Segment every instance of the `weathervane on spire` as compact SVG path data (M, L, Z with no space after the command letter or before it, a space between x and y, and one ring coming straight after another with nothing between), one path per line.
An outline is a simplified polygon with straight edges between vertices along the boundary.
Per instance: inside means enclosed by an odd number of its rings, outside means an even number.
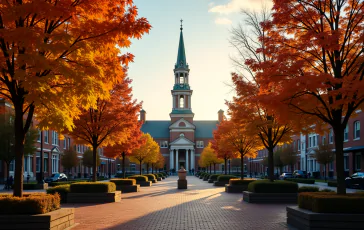
M180 29L182 32L183 28L183 19L179 20L181 21L181 27Z

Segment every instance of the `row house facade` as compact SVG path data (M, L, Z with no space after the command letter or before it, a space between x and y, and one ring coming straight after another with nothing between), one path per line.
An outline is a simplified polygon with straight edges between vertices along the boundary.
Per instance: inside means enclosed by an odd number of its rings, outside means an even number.
M24 180L29 175L31 180L36 180L40 172L41 162L43 160L44 174L44 178L50 177L52 174L59 173L65 173L72 178L86 178L90 177L92 170L90 168L83 166L82 161L83 154L89 147L85 145L76 144L70 136L64 134L64 139L60 140L60 134L53 130L43 130L43 156L41 160L41 131L38 131L39 135L36 144L36 152L33 154L25 153L24 162ZM74 148L78 155L79 160L79 164L68 172L63 168L61 163L63 151L70 148ZM102 149L97 149L101 160L101 164L98 168L98 172L100 176L108 176L110 172L113 176L116 173L117 167L115 160L107 158L102 155ZM0 160L0 182L6 180L7 171L10 175L14 176L15 165L15 161L11 162L8 170L6 163ZM10 104L4 100L0 98L0 108L5 109L6 112L11 112L12 108Z
M329 129L329 131L322 135L316 133L304 134L292 136L291 147L297 152L297 162L294 167L294 170L302 170L317 178L323 178L326 170L326 176L332 178L336 178L336 162L334 161L327 165L325 171L325 166L318 163L315 157L315 151L321 143L329 144L335 151L335 142L332 129ZM364 133L362 132L363 128L360 127L364 125L364 112L357 110L353 116L349 120L344 132L344 163L345 175L348 176L356 172L364 172ZM268 152L265 148L258 152L257 158L253 159L249 159L249 170L256 172L259 174L266 174L268 168L263 163L263 159L268 156ZM291 172L290 166L284 166L284 172Z

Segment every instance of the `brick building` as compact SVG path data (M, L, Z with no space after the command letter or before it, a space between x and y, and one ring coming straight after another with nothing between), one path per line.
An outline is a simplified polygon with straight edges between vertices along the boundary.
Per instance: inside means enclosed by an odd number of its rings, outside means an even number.
M170 114L170 120L156 120L154 121L146 119L146 111L142 110L140 114L140 119L143 123L141 130L145 133L149 133L157 143L159 143L161 152L165 158L165 169L178 169L183 166L187 170L198 170L198 160L203 149L213 137L213 131L218 123L222 120L224 111L220 110L218 113L218 119L210 121L200 121L194 120L194 114L192 111L192 92L189 82L189 76L190 70L186 60L185 47L183 37L183 28L181 27L177 59L174 69L174 77L175 83L171 91L172 99L172 110Z

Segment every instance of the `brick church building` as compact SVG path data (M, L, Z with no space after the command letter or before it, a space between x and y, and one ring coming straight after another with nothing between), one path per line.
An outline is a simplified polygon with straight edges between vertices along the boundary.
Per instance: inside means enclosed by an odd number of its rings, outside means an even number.
M174 77L175 83L171 91L171 95L173 100L172 110L170 114L170 120L146 120L146 111L142 110L140 113L140 119L143 123L142 130L145 133L149 133L157 143L159 143L161 152L165 158L165 169L179 169L183 166L188 171L193 169L198 170L198 160L203 149L213 137L213 132L216 128L216 125L222 120L224 113L221 109L218 113L218 120L194 120L194 114L192 111L192 97L193 91L190 86L189 75L190 71L186 56L183 35L183 28L181 28L178 51L177 61L174 67Z

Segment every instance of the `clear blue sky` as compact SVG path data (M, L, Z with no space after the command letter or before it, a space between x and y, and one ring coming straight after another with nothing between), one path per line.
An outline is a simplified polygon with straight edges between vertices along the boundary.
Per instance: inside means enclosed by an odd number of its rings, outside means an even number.
M237 24L242 18L239 11L242 7L258 9L262 3L258 0L152 0L133 0L139 10L139 15L147 18L152 26L152 30L140 40L135 40L128 51L135 55L135 62L130 64L129 76L133 81L133 93L135 98L143 102L143 107L147 113L147 120L169 120L169 114L172 109L172 103L171 90L174 83L173 70L177 57L180 19L184 19L184 38L186 50L187 61L190 67L190 86L193 91L192 100L192 110L195 114L194 120L217 120L217 113L219 109L227 110L225 104L225 99L230 99L233 95L230 88L224 84L230 82L230 73L235 70L229 57L235 52L228 41L230 35L229 30L232 26Z

